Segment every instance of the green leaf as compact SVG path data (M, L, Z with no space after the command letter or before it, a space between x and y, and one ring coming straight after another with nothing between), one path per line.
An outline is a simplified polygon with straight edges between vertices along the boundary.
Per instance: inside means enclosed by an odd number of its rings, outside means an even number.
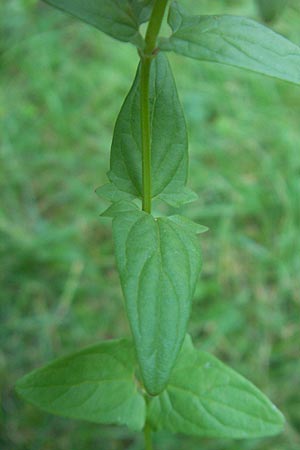
M159 54L153 61L151 67L149 100L150 104L152 136L151 156L152 178L152 197L164 194L173 194L173 202L178 197L178 203L182 202L182 193L185 189L188 165L187 136L185 121L170 66L164 54ZM138 68L137 75L130 91L122 107L116 123L112 145L109 178L119 189L140 198L142 197L142 165L141 142L140 93L140 69Z
M124 200L134 200L135 196L123 191L121 191L112 183L108 183L106 184L101 186L97 188L95 192L98 196L103 198L113 203L116 202Z
M162 50L175 52L192 58L225 64L242 68L298 84L300 83L300 47L268 28L248 18L228 15L214 16L189 16L175 3L171 4L168 21L173 31L172 37L161 39L159 45Z
M287 4L287 0L256 0L257 5L261 16L264 21L267 22L271 22L275 20L282 12L286 6Z
M194 234L200 234L205 232L208 231L208 228L193 221L184 216L178 215L172 215L174 216L169 216L169 219L178 225L181 226L187 230Z
M283 416L271 402L254 385L211 355L195 349L187 337L172 373L166 390L159 396L150 401L148 413L151 425L156 429L163 429L174 432L203 437L228 438L255 438L277 434L282 430L284 422Z
M103 424L113 424L126 425L135 430L142 430L145 419L145 403L134 382L135 359L134 350L131 342L124 339L120 340L107 341L55 361L44 367L36 370L23 377L17 382L16 391L26 400L45 411L53 414L74 419L80 419Z
M198 240L195 234L167 218L154 219L151 215L140 211L117 215L113 220L113 231L118 269L125 298L126 309L134 339L143 382L149 394L155 395L162 391L166 385L182 344L185 335L190 312L193 293L200 269L201 259Z
M162 193L159 194L157 198L161 199L163 201L173 207L180 207L181 205L195 201L198 199L198 195L193 191L186 187L182 187L182 185L178 191L174 190L174 186L171 186L172 191L169 192L169 189L165 189Z
M150 16L153 5L153 0L76 0L43 0L48 4L68 13L85 22L95 27L114 38L121 41L130 42L139 47L143 47L143 39L139 32L139 28L140 24L148 20Z
M135 211L139 209L137 205L135 203L128 201L123 201L125 200L114 203L101 214L101 216L106 217L114 217L120 214L128 212Z

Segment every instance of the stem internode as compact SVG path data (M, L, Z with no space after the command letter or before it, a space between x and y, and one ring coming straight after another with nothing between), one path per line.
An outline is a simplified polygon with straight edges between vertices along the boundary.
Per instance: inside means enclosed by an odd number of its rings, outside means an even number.
M145 37L145 48L143 53L141 53L141 87L140 91L141 121L142 149L142 209L146 212L150 214L151 212L152 188L151 183L152 176L151 171L151 132L150 113L149 100L151 63L155 55L155 51L157 39L161 26L168 0L156 0L154 4L151 16L147 29Z

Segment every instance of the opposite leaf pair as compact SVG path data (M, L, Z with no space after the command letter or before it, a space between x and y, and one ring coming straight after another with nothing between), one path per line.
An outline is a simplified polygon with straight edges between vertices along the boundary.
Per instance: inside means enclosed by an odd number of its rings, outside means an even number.
M279 34L251 19L232 15L207 15L195 16L187 14L178 2L172 2L169 10L168 21L173 33L168 38L159 38L158 47L164 51L173 51L179 54L205 61L210 61L242 68L298 84L300 83L300 48ZM131 43L143 51L145 43L140 31L140 25L149 20L155 0L43 0L47 3L73 15L118 40ZM279 10L284 7L286 0L256 0L266 20L272 19Z
M103 424L112 424L125 425L134 430L141 430L147 420L153 429L163 429L173 432L178 432L190 435L212 437L241 438L259 437L278 433L283 427L283 417L273 404L255 387L251 383L210 355L195 349L188 335L187 336L171 376L167 389L160 395L151 399L146 403L138 382L134 377L136 366L133 344L125 339L105 342L56 361L23 377L17 384L17 392L28 401L48 412L75 419L80 419Z

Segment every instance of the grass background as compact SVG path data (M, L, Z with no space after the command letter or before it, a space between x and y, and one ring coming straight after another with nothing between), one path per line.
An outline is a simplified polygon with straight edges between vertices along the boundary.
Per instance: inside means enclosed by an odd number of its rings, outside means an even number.
M0 109L1 131L0 167L0 275L1 329L0 369L2 401L0 448L4 450L85 450L92 449L119 450L142 450L142 436L132 434L124 428L105 427L61 419L42 413L18 399L13 392L14 382L26 372L54 358L102 339L129 335L114 258L110 224L99 219L98 215L105 205L94 194L95 187L105 183L114 121L135 72L137 57L135 50L38 2L27 0L2 0L0 7ZM160 433L154 437L156 449L224 450L298 450L300 446L300 416L299 361L300 249L299 225L300 219L300 89L293 85L234 69L170 56L187 119L190 135L190 185L199 195L199 201L183 208L181 212L211 228L202 238L204 268L197 287L189 330L198 346L213 353L251 380L267 394L286 415L287 425L284 434L270 439L237 441L196 439ZM249 0L204 0L200 2L186 1L192 12L245 14L257 18L256 6ZM300 45L300 8L296 1L292 2L273 27Z

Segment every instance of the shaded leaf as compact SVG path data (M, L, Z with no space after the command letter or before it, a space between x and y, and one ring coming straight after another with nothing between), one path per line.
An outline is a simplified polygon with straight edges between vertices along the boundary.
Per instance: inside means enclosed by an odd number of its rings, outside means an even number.
M195 201L198 199L198 195L193 191L190 189L186 187L182 188L182 185L178 191L175 190L175 186L171 186L171 190L167 189L166 189L161 193L158 196L158 198L173 207L180 207L181 205Z
M135 430L142 430L145 419L145 403L143 397L138 391L133 378L136 363L132 343L126 340L107 341L55 361L26 375L17 382L16 391L26 400L45 411L54 414L74 419L80 419L103 424L113 424L126 425Z
M148 418L155 429L164 429L172 432L204 437L227 438L255 438L277 434L282 430L284 422L283 416L273 404L253 384L209 354L195 349L188 336L183 346L179 357L173 370L166 390L159 396L150 401Z
M107 34L121 41L130 42L140 47L143 47L143 39L139 32L139 28L140 24L148 20L150 16L153 5L153 0L83 0L42 0L47 3L74 16L79 19L97 28Z
M165 193L173 196L173 202L182 203L182 193L185 189L187 174L188 162L186 125L170 67L165 55L159 54L153 61L151 66L150 89L150 102L152 143L151 149L152 185L152 196L154 197ZM142 197L142 164L141 141L140 95L140 70L138 69L134 83L122 107L116 123L112 145L109 178L119 189L140 198Z
M195 234L200 234L205 232L208 231L208 228L195 222L184 216L178 215L172 215L174 216L169 216L169 219L178 225L183 227L184 228L188 231Z
M112 183L108 183L106 184L101 186L97 188L95 192L98 196L103 198L111 202L116 202L124 200L134 200L135 197L127 192L121 191Z
M114 203L101 214L101 216L106 217L114 217L118 215L119 214L138 210L138 206L134 203L129 201L123 201L125 200Z
M118 269L125 298L126 308L135 343L142 378L147 391L154 395L162 391L166 385L182 344L185 334L191 307L192 297L200 270L201 260L198 240L195 234L186 229L167 218L154 219L152 216L141 211L117 215L113 221L113 231Z
M268 28L248 18L228 15L212 16L188 16L175 2L171 5L168 21L173 31L172 37L161 39L159 45L162 50L175 52L192 58L235 66L298 84L300 83L300 47Z

